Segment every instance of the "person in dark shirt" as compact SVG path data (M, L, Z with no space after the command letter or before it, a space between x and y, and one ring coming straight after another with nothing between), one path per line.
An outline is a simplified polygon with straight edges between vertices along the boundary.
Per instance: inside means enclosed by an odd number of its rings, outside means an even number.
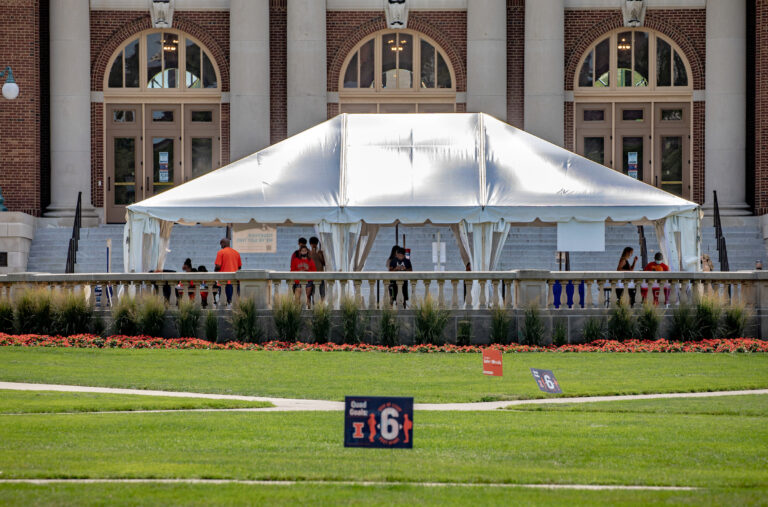
M405 249L400 246L397 250L394 258L390 259L388 269L394 272L409 271L413 271L411 261L405 257ZM398 291L397 282L391 280L389 288L391 303L394 304L398 296ZM402 281L403 299L403 308L407 308L408 294L408 281Z

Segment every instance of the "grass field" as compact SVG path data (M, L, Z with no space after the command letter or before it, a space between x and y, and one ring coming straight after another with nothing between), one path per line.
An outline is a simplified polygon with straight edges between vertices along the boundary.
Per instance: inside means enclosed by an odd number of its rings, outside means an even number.
M768 388L768 354L686 354L532 353L504 355L504 377L482 376L481 354L417 354L353 353L181 350L143 350L24 348L1 347L0 352L0 381L50 383L316 399L340 400L351 394L414 396L416 402L462 402L538 398L545 397L537 388L528 369L534 367L553 370L566 396L726 390Z
M39 413L54 413L112 411L162 410L209 409L242 408L261 408L273 406L270 402L254 402L250 401L168 397L86 393L70 393L43 391L22 391L0 390L0 414Z

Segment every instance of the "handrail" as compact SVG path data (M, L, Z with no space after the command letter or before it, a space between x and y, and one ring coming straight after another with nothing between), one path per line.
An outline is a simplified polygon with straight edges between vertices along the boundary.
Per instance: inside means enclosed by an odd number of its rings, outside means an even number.
M80 237L80 231L82 220L82 192L78 192L78 195L73 223L72 235L69 241L68 251L65 269L65 273L74 273L77 260L78 245Z
M714 198L714 216L715 234L720 265L720 271L729 271L729 266L727 252L726 241L723 234L718 201L717 192L713 190Z

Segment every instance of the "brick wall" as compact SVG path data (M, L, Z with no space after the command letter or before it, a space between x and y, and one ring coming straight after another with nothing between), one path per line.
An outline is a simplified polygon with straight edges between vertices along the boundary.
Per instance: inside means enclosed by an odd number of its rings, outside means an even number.
M524 125L524 61L525 19L525 0L507 0L507 123L522 129Z
M270 0L269 22L270 32L270 142L273 144L287 138L287 43L286 35L287 25L287 0Z
M20 90L19 96L12 102L0 96L0 177L0 185L6 205L10 211L16 211L38 216L42 214L41 181L41 137L42 121L41 98L48 93L40 87L47 78L41 75L40 56L40 0L3 0L2 19L0 26L0 64L3 70L10 65Z
M757 0L755 4L754 31L755 37L753 49L754 53L754 73L751 77L748 70L748 77L753 80L754 88L754 172L755 176L754 185L754 205L756 214L768 214L768 82L768 30L768 0Z

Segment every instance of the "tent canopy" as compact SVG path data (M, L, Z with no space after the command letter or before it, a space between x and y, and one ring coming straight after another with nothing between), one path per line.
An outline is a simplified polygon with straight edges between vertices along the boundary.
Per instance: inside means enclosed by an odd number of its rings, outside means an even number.
M196 179L128 207L126 231L126 270L133 271L161 266L164 254L157 251L170 224L294 223L315 225L336 240L337 269L354 269L359 265L360 236L373 240L377 226L398 221L405 224L459 224L464 229L456 231L462 251L482 250L489 261L473 263L474 269L492 269L491 248L482 237L502 246L511 223L628 222L658 225L668 217L696 221L696 236L700 211L698 205L609 169L482 113L446 114L340 115L288 139ZM691 227L672 226L671 235ZM346 236L343 245L337 241L340 235Z

